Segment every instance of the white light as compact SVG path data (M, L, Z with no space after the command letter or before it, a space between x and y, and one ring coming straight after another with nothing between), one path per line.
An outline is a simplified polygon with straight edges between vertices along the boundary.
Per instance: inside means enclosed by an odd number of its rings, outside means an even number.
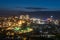
M51 18L53 17L52 15Z

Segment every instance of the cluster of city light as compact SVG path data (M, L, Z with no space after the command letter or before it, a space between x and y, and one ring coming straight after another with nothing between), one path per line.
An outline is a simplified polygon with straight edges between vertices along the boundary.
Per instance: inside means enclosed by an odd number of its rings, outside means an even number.
M30 20L29 15L22 15L18 17L18 16L5 17L1 17L0 20L1 21L0 24L1 24L0 27L6 27L5 31L6 30L11 30L15 32L16 33L20 33L18 34L22 33L25 33L33 31L33 29L29 27L31 23L32 22L28 20ZM23 28L23 26L24 24L26 28ZM7 36L9 34L8 32Z
M24 25L22 24L26 24L26 26L28 26L32 23L40 24L44 24L48 22L49 23L50 22L54 21L52 22L57 25L59 24L59 21L57 20L53 20L53 16L52 15L49 19L48 17L47 20L45 20L38 18L32 18L34 17L30 18L29 15L21 15L19 17L17 16L16 16L12 17L14 16L8 17L0 17L0 22L1 20L0 25L0 27L9 27L5 30L10 30L14 29L15 30L19 30L17 31L22 30L19 32L23 31L21 32L29 32L33 30L31 28L27 28L27 30L23 30L20 28ZM50 21L48 21L48 20L49 20Z
M18 26L22 26L23 22L24 24L26 20L27 21L29 19L29 15L22 15L24 16L21 15L20 17L16 16L6 17L0 17L0 22L1 20L0 25L0 27L11 27Z
M33 20L32 21L34 23L41 24L45 24L46 20L45 20L38 18L32 18L34 17L30 18L29 15L21 15L19 17L17 16L16 16L12 17L14 16L8 17L0 17L0 22L1 20L0 25L0 27L11 27L18 26L22 26L23 23L25 23L25 21ZM53 21L53 16L50 16L51 17L46 19L52 21ZM57 24L59 23L57 19L57 21L55 20L54 19L54 23ZM28 21L27 24L30 24ZM31 21L30 21L30 22L31 22Z
M33 31L33 29L28 27L27 27L23 29L23 28L16 27L13 29L15 33L16 32L17 32L21 34L21 33L25 33Z

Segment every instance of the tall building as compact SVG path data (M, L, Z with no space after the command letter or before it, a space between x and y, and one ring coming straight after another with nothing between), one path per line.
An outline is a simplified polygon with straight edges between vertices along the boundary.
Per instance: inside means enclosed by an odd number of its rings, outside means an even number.
M20 15L20 19L25 19L25 16L24 15Z
M25 19L30 19L29 15L25 15Z
M20 19L27 19L28 20L29 19L29 15L20 15Z

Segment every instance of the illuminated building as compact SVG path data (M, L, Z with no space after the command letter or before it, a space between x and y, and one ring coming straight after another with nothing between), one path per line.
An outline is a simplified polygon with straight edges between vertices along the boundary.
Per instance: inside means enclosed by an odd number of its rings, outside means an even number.
M3 19L6 20L7 20L7 18Z
M30 20L29 15L25 15L25 17L28 21L29 18Z
M8 26L11 26L12 24L12 22L8 22Z
M36 23L34 22L38 19L34 18L29 19L32 20L33 23Z
M25 19L25 16L24 15L20 15L20 19Z
M45 20L44 20L37 18L31 18L32 19L29 19L33 21L33 23L40 24L45 24Z
M8 17L8 20L11 20L11 17Z
M20 19L25 19L26 20L30 19L29 15L20 15Z
M17 18L19 17L15 16L16 19L19 19Z
M55 25L59 25L59 21L57 20L54 21Z
M26 22L23 20L19 20L18 23L18 25L22 26L23 22L24 23Z

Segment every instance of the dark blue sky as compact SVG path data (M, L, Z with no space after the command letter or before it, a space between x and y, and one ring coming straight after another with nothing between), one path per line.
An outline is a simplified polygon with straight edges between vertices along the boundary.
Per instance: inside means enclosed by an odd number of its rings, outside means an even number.
M60 10L60 0L0 0L0 8L13 9L17 8L18 7L37 7L44 8L48 8L48 10Z

